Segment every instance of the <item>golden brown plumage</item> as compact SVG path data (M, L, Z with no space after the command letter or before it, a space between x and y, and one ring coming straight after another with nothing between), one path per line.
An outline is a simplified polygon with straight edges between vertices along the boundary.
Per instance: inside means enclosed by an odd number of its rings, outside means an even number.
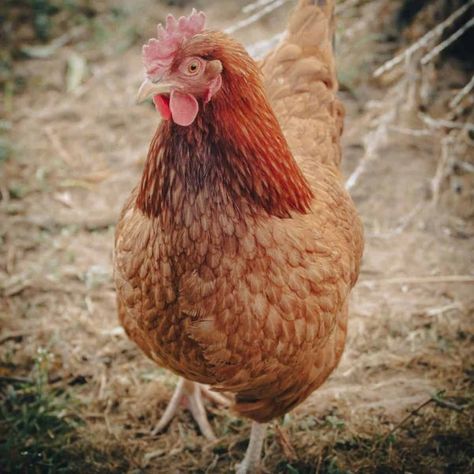
M116 230L115 275L120 320L129 335L151 359L181 376L235 394L235 411L261 423L288 412L325 381L340 360L346 336L349 291L357 280L363 245L362 228L352 202L345 190L339 168L343 109L335 94L337 87L331 44L331 3L316 7L302 0L289 23L287 39L262 63L263 76L240 44L223 34L207 31L185 42L179 58L196 55L222 62L222 88L207 103L199 97L200 110L191 126L179 126L171 120L162 122L152 140L140 185L132 193L124 207Z

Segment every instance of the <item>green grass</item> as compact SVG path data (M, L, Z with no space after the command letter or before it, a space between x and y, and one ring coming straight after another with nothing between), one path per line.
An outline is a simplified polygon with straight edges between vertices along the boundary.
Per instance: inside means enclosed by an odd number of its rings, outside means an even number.
M70 461L68 449L77 439L76 431L81 422L79 418L73 414L74 401L70 397L66 391L49 387L47 383L49 355L45 350L39 350L30 379L23 382L11 380L1 386L0 397L0 472L72 472L68 467Z
M71 393L73 389L61 387L61 383L53 384L49 383L49 365L53 356L44 349L39 349L33 362L30 376L24 379L17 376L0 376L0 473L25 473L29 474L58 473L94 473L127 472L129 465L126 450L114 439L95 437L95 433L89 431L79 415L85 408ZM4 356L0 362L0 369L9 373L16 367Z

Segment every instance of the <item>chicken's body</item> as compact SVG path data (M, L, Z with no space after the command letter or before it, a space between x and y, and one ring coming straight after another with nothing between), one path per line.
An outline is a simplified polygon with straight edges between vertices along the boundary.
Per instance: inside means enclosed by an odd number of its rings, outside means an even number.
M205 106L192 125L186 128L169 121L161 123L152 142L140 186L135 189L125 205L116 232L115 270L120 320L129 335L152 360L184 377L235 394L235 410L245 416L262 423L289 411L323 383L339 361L345 344L349 292L357 279L363 244L361 225L352 202L344 188L339 168L342 108L335 94L337 88L330 41L330 6L314 7L303 0L291 20L287 40L263 63L266 95L256 66L237 43L218 33L208 33L211 42L222 44L219 59L223 63L222 91ZM282 133L271 107L278 117Z

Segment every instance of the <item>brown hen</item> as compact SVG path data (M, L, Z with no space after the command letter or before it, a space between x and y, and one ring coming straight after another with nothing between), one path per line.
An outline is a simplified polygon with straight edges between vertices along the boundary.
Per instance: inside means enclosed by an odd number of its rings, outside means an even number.
M238 472L252 472L258 463L266 422L291 410L322 384L337 365L343 351L346 335L349 293L357 279L363 246L362 227L352 202L345 189L339 167L343 109L336 96L337 86L332 48L334 2L301 0L289 23L287 36L259 67L239 43L222 33L204 29L204 16L195 12L177 21L169 17L165 28L143 48L147 78L139 91L140 99L151 96L163 118L151 143L141 181L126 202L116 230L115 269L119 317L128 335L153 361L187 379L181 382L158 428L163 428L170 420L181 398L185 395L204 435L213 436L200 400L201 388L192 381L234 394L233 407L237 413L254 420L249 448Z

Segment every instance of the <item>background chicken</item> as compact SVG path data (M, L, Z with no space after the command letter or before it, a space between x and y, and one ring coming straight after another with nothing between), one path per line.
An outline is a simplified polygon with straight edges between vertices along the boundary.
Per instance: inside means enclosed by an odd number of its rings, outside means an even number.
M321 384L337 365L345 344L349 291L357 279L362 251L362 230L355 209L343 186L339 169L342 108L335 95L337 88L331 42L333 31L333 2L301 1L289 25L287 38L264 63L265 86L257 66L241 45L224 34L204 29L204 14L195 12L178 20L168 16L166 28L158 28L158 39L151 39L143 50L147 77L139 91L139 100L151 96L164 119L151 143L141 182L126 203L116 233L116 281L120 319L128 334L152 360L191 381L203 383L234 394L234 410L255 421L247 454L239 472L253 471L259 459L264 435L264 423L291 410ZM172 416L180 399L186 397L202 432L212 437L200 400L200 388L189 382L180 384L158 428L162 428Z

